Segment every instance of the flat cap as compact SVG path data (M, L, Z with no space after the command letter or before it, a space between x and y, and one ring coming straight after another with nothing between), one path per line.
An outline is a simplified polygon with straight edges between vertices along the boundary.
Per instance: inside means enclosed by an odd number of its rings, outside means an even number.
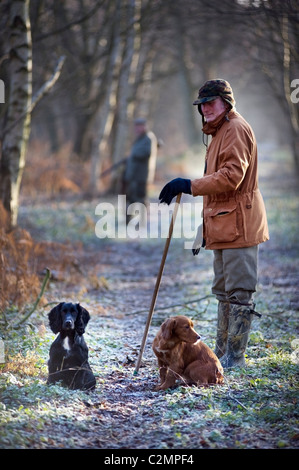
M226 80L220 79L216 79L214 80L210 80L205 82L203 86L199 89L197 101L196 99L193 103L193 105L200 105L207 102L215 100L217 97L221 97L223 99L233 108L235 104L235 100L234 98L232 89L230 85Z

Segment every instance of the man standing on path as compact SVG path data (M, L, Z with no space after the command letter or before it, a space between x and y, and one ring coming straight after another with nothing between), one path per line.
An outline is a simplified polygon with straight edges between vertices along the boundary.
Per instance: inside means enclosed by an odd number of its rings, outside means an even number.
M139 118L134 120L134 129L136 137L132 147L130 155L128 159L125 174L125 181L127 200L127 204L138 202L146 205L147 189L147 184L149 179L153 180L153 175L155 170L157 150L157 140L153 133L148 133L146 127L146 120L142 118Z
M259 315L254 311L253 294L256 290L257 278L258 245L269 239L267 220L263 199L258 188L257 163L257 147L255 137L251 128L241 115L234 110L235 102L232 89L227 81L220 79L207 81L199 90L198 98L193 104L198 106L198 110L202 117L204 134L213 136L207 149L204 176L195 180L176 178L165 185L159 196L160 201L169 204L174 197L181 192L203 197L203 246L214 251L214 278L212 290L219 302L218 311L216 346L216 353L224 367L245 366L245 353L253 314ZM192 252L197 255L198 250Z

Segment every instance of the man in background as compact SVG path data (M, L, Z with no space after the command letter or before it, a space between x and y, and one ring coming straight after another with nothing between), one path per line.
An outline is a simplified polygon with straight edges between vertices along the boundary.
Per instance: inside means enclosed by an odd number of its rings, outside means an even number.
M138 202L146 205L147 193L147 184L153 182L155 173L157 150L157 140L155 136L152 132L147 132L146 120L143 118L139 118L134 120L134 130L136 138L132 146L131 152L127 162L124 176L127 200L127 205Z

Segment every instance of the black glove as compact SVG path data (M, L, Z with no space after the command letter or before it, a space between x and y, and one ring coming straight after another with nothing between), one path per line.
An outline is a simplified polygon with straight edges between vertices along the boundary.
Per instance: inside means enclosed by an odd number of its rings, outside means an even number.
M174 197L181 193L191 194L191 180L189 179L177 178L171 181L164 186L159 196L159 199L161 203L165 202L169 205Z

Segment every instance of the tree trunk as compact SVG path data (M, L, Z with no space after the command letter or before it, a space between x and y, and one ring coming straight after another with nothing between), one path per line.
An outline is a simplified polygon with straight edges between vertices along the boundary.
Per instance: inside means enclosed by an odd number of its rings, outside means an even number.
M298 127L297 129L295 128L291 125L291 146L293 157L294 164L297 175L299 176L299 140Z
M106 69L106 76L102 87L105 88L105 98L97 118L98 123L97 132L97 136L95 137L91 156L90 192L94 197L101 186L99 180L100 169L103 162L103 156L111 130L113 121L112 112L111 112L114 107L116 99L115 95L116 91L115 80L113 80L113 72L114 74L119 51L120 39L120 22L121 0L116 0L115 4L115 8L113 16L114 20L111 33L111 48Z
M32 97L32 46L29 13L29 0L12 0L10 5L9 20L9 69L10 91L6 120L6 125L3 133L2 154L0 168L0 198L5 208L9 213L11 226L16 226L18 214L20 185L25 163L25 156L30 130L30 125L31 119L30 108Z
M174 11L176 30L176 42L177 58L179 66L178 73L179 82L184 112L184 117L186 124L186 128L188 143L191 146L198 144L199 138L199 134L195 116L194 109L192 103L194 100L194 92L191 81L190 72L186 64L186 50L184 40L186 33L184 30L184 26L180 16L180 11L176 9Z
M287 14L284 15L281 21L281 34L283 46L283 76L284 90L286 101L288 106L289 116L291 135L291 145L295 167L297 173L299 169L299 159L298 161L299 153L299 140L298 136L299 130L299 120L298 105L297 103L293 103L291 98L292 94L291 85L291 72L292 68L291 57L292 59L291 50L289 26L289 20Z
M135 29L134 24L136 3L135 5L135 0L129 0L126 13L126 40L124 46L124 50L118 85L117 108L117 119L112 157L113 163L116 163L125 157L125 144L127 132L128 118L128 108L130 92L129 87L129 81L131 73L131 69L134 52ZM121 184L120 172L115 172L113 176L112 187L115 193L119 192Z

